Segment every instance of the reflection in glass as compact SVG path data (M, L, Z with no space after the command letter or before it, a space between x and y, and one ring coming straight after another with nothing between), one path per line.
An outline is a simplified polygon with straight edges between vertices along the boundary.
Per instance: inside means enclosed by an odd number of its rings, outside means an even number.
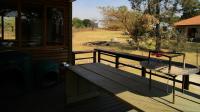
M2 28L2 27L4 28L3 32L4 34L3 39L6 40L15 40L16 38L16 33L15 28L16 30L16 24L17 10L15 9L0 9L1 23L0 21L1 26L1 30ZM2 18L3 20L3 26L2 25ZM1 31L1 38L2 36L2 30Z
M62 9L56 8L48 8L47 11L47 35L48 33L47 38L48 36L47 41L47 45L61 45L63 44L64 36L64 14Z
M16 19L18 15L17 10L14 8L0 8L0 37L1 39L0 46L7 47L11 47L16 45Z
M26 8L22 9L21 17L21 21L22 33L21 32L22 40L22 46L31 46L29 47L41 46L42 44L43 31L42 28L43 16L42 12L43 12L42 8L38 7L36 8Z
M16 30L16 26L15 23L16 23L15 19L16 21L15 17L4 17L4 40L15 40L16 38L16 32L15 34Z

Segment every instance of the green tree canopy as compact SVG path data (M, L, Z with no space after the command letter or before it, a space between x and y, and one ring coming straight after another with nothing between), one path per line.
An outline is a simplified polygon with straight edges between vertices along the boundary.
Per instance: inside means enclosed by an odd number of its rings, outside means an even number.
M85 27L82 20L78 18L73 18L72 23L73 27L77 28L81 28Z
M87 19L82 20L78 18L73 18L72 23L73 27L78 28L92 28L93 29L98 27L98 23L97 25L96 20L92 19L93 20Z
M186 19L190 18L194 16L200 15L200 0L180 0L182 9L181 8L183 15L182 13L181 19Z
M92 23L93 22L89 19L84 19L83 22L84 26L87 27L91 27Z

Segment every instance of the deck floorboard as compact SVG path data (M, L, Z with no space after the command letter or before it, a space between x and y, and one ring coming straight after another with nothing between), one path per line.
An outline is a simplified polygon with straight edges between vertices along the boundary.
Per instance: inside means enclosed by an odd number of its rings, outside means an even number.
M80 65L76 66L76 68L79 72L80 75L81 73L81 77L85 78L95 84L103 88L112 93L117 97L122 100L123 100L132 105L143 111L199 111L200 109L200 100L197 98L182 93L177 90L181 90L177 88L176 95L175 104L172 103L172 95L171 90L168 94L163 88L167 89L166 88L167 84L152 80L152 85L153 85L151 90L149 90L148 82L149 82L147 78L142 77L111 67L110 66L98 63L94 63L92 64L88 64ZM101 77L102 78L101 82L98 82L97 77ZM114 92L109 88L115 88Z

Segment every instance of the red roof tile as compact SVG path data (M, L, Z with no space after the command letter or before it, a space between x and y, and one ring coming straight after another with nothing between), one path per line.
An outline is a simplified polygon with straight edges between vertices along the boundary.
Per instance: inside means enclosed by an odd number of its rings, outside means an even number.
M196 25L200 25L200 15L198 16L197 16L187 19L177 22L173 25L177 26L183 26Z

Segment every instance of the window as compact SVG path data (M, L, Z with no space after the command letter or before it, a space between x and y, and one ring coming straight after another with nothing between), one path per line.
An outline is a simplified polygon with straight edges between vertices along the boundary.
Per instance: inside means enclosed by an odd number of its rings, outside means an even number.
M41 46L43 42L43 29L42 25L43 21L43 8L41 7L29 8L31 7L25 7L27 8L22 8L21 17L21 28L22 28L21 32L22 42L22 46L33 47Z
M1 8L0 11L0 37L1 40L0 45L7 46L11 47L12 46L16 43L13 42L16 40L16 19L18 15L17 12L17 10L12 8L8 9L10 8Z
M16 28L15 22L16 23L15 19L16 21L15 17L4 17L4 40L15 40L16 38L16 29L15 31Z
M21 44L18 46L27 47L41 47L45 45L50 46L60 46L64 45L64 8L61 8L47 7L45 11L44 10L44 6L40 5L34 6L21 5L24 7L21 7L20 17L18 17L18 13L15 7L10 9L8 8L0 8L0 46L15 46L19 44ZM16 35L16 34L20 34L19 41ZM15 33L17 32L15 31L21 31L19 32ZM44 17L44 13L46 13L45 15ZM21 29L16 29L19 28Z
M0 22L1 20L0 25L0 31L1 29L0 34L1 32L0 36L2 40L16 40L16 23L17 11L14 9L0 9L0 19L1 17Z
M64 13L63 9L59 8L47 8L47 45L51 46L58 45L63 45L64 43L63 44L64 36Z

